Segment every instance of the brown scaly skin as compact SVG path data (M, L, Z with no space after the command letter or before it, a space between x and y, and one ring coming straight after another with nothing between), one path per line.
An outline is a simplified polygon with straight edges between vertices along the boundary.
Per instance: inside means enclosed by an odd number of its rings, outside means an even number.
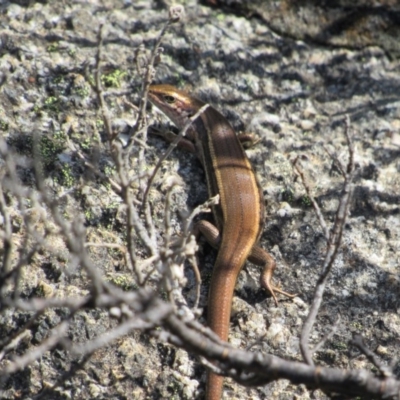
M213 272L209 293L208 308L208 325L222 340L227 341L228 338L232 299L237 278L247 258L254 263L265 267L260 281L276 300L275 292L279 292L291 297L292 296L274 287L271 282L275 264L271 255L257 245L264 221L264 210L262 193L253 170L238 137L226 118L210 105L194 122L181 142L182 146L197 154L206 172L208 187L210 196L220 195L220 202L213 210L217 227L205 221L197 222L197 228L211 244L219 249ZM170 85L154 85L150 87L149 96L150 101L168 116L178 128L182 128L188 121L205 103ZM222 395L223 377L209 372L207 379L206 400L220 400Z

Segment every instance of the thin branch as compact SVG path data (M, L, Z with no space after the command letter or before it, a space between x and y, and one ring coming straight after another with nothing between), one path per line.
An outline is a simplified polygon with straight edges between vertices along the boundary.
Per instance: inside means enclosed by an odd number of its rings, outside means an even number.
M113 243L103 243L105 242L99 243L87 242L83 245L86 247L102 247L116 249L120 250L123 253L127 252L126 251L126 247L123 245L121 245Z
M38 319L44 312L44 310L36 312L22 327L12 334L4 338L0 343L0 347L2 350L0 353L0 360L2 360L6 353L12 349L17 347L18 343L22 340L27 331Z
M189 118L189 120L180 131L173 142L172 142L167 150L164 154L159 160L152 173L148 181L146 189L144 193L142 205L142 209L144 208L147 202L147 199L150 188L156 175L156 174L164 161L171 153L178 144L179 142L193 123L210 105L206 104L200 108L193 116Z
M142 83L141 98L139 108L138 117L133 130L130 135L135 137L142 129L144 134L146 130L145 128L146 114L146 110L149 88L155 73L154 66L162 51L160 47L162 41L169 27L173 24L180 21L184 14L184 10L182 6L172 6L169 10L169 18L168 20L162 29L157 39L152 51L149 62L148 62ZM128 143L128 149L132 146L133 142Z
M201 287L201 276L198 267L196 253L198 247L196 242L196 238L192 234L192 224L194 219L198 214L212 211L212 206L219 204L219 195L216 195L194 209L188 217L184 219L183 224L182 243L181 248L186 256L189 260L193 270L195 276L196 284L196 297L195 302L193 308L193 312L196 313L200 301Z
M346 127L345 132L348 142L349 160L342 193L335 219L332 231L329 237L327 249L322 268L322 272L318 280L314 294L313 301L308 315L304 323L300 339L300 347L302 355L307 364L314 365L312 358L313 351L309 348L309 342L310 334L316 320L317 315L321 305L327 281L332 267L336 259L337 254L341 244L343 229L347 219L352 191L352 183L354 175L354 147L352 143L352 139L350 132L349 120L346 118Z
M391 377L394 375L391 367L383 363L374 352L373 352L365 345L362 335L354 335L353 339L352 339L351 343L357 347L367 358L379 371L383 377Z
M3 298L5 286L3 285L6 281L5 276L10 272L11 268L11 264L13 248L12 239L12 230L10 214L9 214L4 195L2 182L0 185L0 212L3 217L4 234L3 237L2 263L0 275L0 288L1 288L0 292ZM0 146L4 146L5 144L3 140L0 141Z
M320 341L320 342L315 345L313 349L313 353L315 353L319 351L325 344L328 340L330 340L337 331L341 320L340 314L339 314L335 322L328 332L327 332L324 336Z
M117 194L121 192L121 186L116 182L108 176L101 172L98 167L94 165L89 161L87 159L84 155L81 150L77 148L73 142L67 137L66 139L67 143L71 149L83 162L85 166L86 167L96 176L98 177L105 182L109 183L110 185Z
M233 348L229 344L218 339L214 333L203 327L196 320L178 317L174 314L171 305L164 303L149 290L140 289L136 292L126 293L116 289L106 295L100 295L95 302L98 307L116 305L122 301L131 309L134 314L129 320L105 335L96 339L87 346L77 345L73 348L74 354L88 354L135 329L145 329L153 336L161 340L186 349L192 353L220 362L219 367L229 366L229 370L224 373L235 378L244 384L264 384L279 379L287 379L296 384L305 384L309 387L319 388L327 392L358 395L384 399L395 398L400 390L400 382L396 380L394 376L385 376L377 377L371 372L364 370L345 370L329 368L315 367L295 361L287 361L275 356L249 352ZM46 344L46 349L57 343L63 343L53 330L53 337L57 336L56 340ZM19 359L18 369L25 364L25 360ZM36 358L43 353L44 343L40 353L35 353ZM165 329L146 329L158 326ZM16 365L12 365L12 371L16 370Z
M76 356L91 354L95 351L101 348L105 347L115 340L121 337L126 335L135 329L144 331L145 330L153 329L157 324L153 321L146 321L139 318L135 314L135 316L119 325L116 328L108 330L107 332L96 338L90 341L79 344L72 345L70 349L71 353ZM165 311L170 313L170 310ZM163 315L160 310L161 315Z
M51 330L51 334L46 340L36 347L32 349L24 355L17 358L0 370L0 376L4 379L8 375L15 373L15 372L23 369L32 363L36 360L43 356L44 353L49 350L56 346L64 336L66 336L69 325L68 321L64 321L55 328Z
M125 155L130 155L134 142L132 139L135 137L140 137L143 142L147 142L147 124L146 113L149 89L155 74L155 64L159 60L163 50L160 46L163 39L169 27L173 24L181 20L184 14L184 8L179 5L177 6L171 6L169 9L169 18L160 33L153 48L149 61L146 66L142 82L139 109L135 125L134 126L129 134L130 138L125 149ZM143 208L146 222L149 229L152 240L155 241L156 237L150 210L148 203L143 203L144 207ZM144 171L146 168L144 152L144 147L139 147L139 151L137 161L139 171ZM144 190L145 181L139 179L139 187L143 193Z
M51 387L52 388L45 387L42 391L32 398L34 400L39 400L45 398L49 398L49 395L54 395L55 390L59 387L66 381L74 376L78 371L83 369L85 365L91 358L92 354L87 354L78 362L73 363L69 370L65 371L62 375Z
M351 370L317 367L294 361L287 361L275 356L248 352L233 348L225 342L214 343L204 341L204 336L200 335L197 330L192 329L175 315L171 313L163 324L172 333L170 335L163 333L170 343L183 348L193 353L205 356L209 359L221 361L222 363L230 366L229 373L223 374L238 378L237 371L246 371L247 380L241 381L242 383L263 385L278 379L287 379L296 384L304 384L310 387L319 388L327 392L331 392L359 396L364 395L370 398L388 399L397 397L400 392L400 382L393 377L376 377L371 372L364 370Z
M342 163L336 155L337 154L332 153L326 146L323 146L324 150L333 161L339 170L343 177L347 176L346 175L345 169L346 169L342 164Z
M116 136L113 134L111 121L109 115L107 106L104 99L101 80L101 60L102 58L103 44L104 24L100 24L98 31L97 40L97 49L95 63L96 63L95 72L95 89L97 94L101 109L107 133L110 146L112 146L114 140Z
M293 161L293 167L295 168L299 175L302 181L303 187L305 188L307 195L311 202L313 206L315 212L319 221L320 225L323 230L324 236L327 241L329 237L329 231L322 213L313 195L312 196L312 191L309 185L308 184L303 171L299 165L298 164L299 157L295 157L297 158Z

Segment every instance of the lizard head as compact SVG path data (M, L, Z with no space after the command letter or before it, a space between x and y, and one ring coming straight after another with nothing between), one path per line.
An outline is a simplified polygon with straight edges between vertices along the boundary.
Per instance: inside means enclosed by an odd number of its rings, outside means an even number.
M152 103L170 118L177 127L181 128L188 122L189 118L195 114L205 103L193 97L184 91L178 89L170 85L151 85L149 91L149 98Z

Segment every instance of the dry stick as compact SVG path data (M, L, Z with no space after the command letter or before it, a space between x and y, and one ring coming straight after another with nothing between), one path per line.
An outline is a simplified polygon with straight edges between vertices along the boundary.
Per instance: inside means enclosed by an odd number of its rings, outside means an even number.
M4 379L6 375L12 374L24 368L39 358L43 356L44 353L52 348L58 344L61 338L67 334L68 329L69 325L67 321L64 321L55 328L51 330L51 335L43 342L25 355L20 357L8 364L0 371L0 375Z
M104 247L108 248L117 249L124 253L126 252L126 247L123 245L116 244L112 243L103 243L105 242L97 243L91 242L87 242L83 245L86 247Z
M185 219L184 224L183 234L185 238L187 238L191 229L191 227L193 220L198 214L203 213L208 213L212 212L212 206L219 204L220 197L218 193L216 196L212 197L207 200L202 204L196 207L191 213L188 218Z
M219 195L216 195L197 207L193 210L189 217L184 220L183 239L183 244L187 250L190 243L189 235L191 232L193 219L200 213L205 212L212 212L211 207L219 203ZM193 312L196 312L200 301L201 277L198 267L197 262L197 258L194 252L190 252L188 257L191 261L192 268L195 275L196 283L196 297L195 302L193 308ZM193 238L195 246L196 244L195 238ZM184 252L187 254L187 251Z
M100 24L97 37L98 42L97 45L97 49L95 63L96 63L95 76L95 88L101 108L106 129L110 146L112 146L114 140L117 135L113 135L111 122L108 114L108 110L105 102L102 89L101 78L101 62L103 46L103 32L104 24Z
M132 109L137 112L139 112L139 107L137 107L137 106L126 99L122 99L123 103ZM145 145L145 142L141 142L144 143Z
M323 295L327 281L330 272L341 244L342 234L347 217L352 191L352 182L354 174L354 147L350 132L349 119L346 117L346 126L345 133L348 145L349 153L349 160L343 188L343 192L336 215L334 225L331 233L329 237L326 255L323 263L322 272L318 280L314 294L313 301L308 315L302 329L300 340L300 347L302 355L307 364L313 366L312 352L308 345L310 334L316 319L320 307L322 302Z
M137 136L141 130L145 136L147 132L146 129L143 130L146 124L146 108L149 88L154 76L154 66L157 59L160 55L160 45L169 27L181 19L184 11L182 6L172 6L169 10L169 19L162 29L153 48L149 62L147 65L142 84L141 98L139 108L139 114L133 131L130 136ZM129 142L127 147L129 152L129 150L133 143ZM146 137L143 138L145 141Z
M12 295L15 300L20 297L20 278L24 267L29 266L37 253L46 246L46 240L50 232L46 226L44 233L41 232L35 228L35 224L32 223L29 216L29 210L24 205L27 198L30 199L34 206L38 206L37 196L34 191L30 189L28 190L24 189L18 182L18 179L15 174L12 179L13 190L13 194L16 195L26 229L23 240L19 247L19 257L16 265L10 272L14 279L14 287Z
M125 164L122 155L121 147L116 143L114 143L115 136L112 131L112 126L106 103L105 104L101 80L101 61L103 41L103 27L101 24L98 34L98 48L96 58L96 75L95 88L100 103L105 126L108 136L113 158L116 165L120 181L119 193L127 207L128 218L127 227L127 237L128 251L131 264L139 285L142 280L140 272L135 266L137 261L135 255L133 241L134 241L133 230L135 228L143 242L153 256L156 252L156 247L154 238L148 235L144 226L140 221L133 204L129 190L130 183L128 179L128 175L124 167Z
M120 146L114 146L114 140L117 134L114 135L112 129L112 124L109 115L108 109L106 104L104 100L104 95L102 87L101 78L101 63L103 47L103 29L104 25L102 24L99 28L97 37L98 41L97 46L96 60L95 87L96 92L98 97L107 134L114 161L119 158L119 162L121 159L119 154L120 152ZM126 187L128 186L127 178L128 174L124 173L124 171L120 171L119 175L122 185ZM118 167L122 167L124 164L120 162ZM118 193L123 189L120 186Z
M223 362L219 362L218 364L208 361L208 359L204 357L200 357L200 361L203 366L205 367L211 372L218 375L226 376L227 374L227 370L228 369L224 368L224 364ZM220 365L221 367L217 366Z
M25 250L25 254L23 255L21 254L16 266L10 270L5 274L0 276L0 280L4 280L5 282L12 277L14 277L14 280L17 280L21 270L23 267L29 265L33 258L36 254L42 247L42 239L40 242L32 245L32 249L28 251ZM23 249L27 249L30 237L26 235L23 242L19 247ZM14 289L13 294L14 299L18 298L19 294L18 290Z
M1 195L0 206L0 211L4 219L5 235L5 239L3 242L4 248L2 268L0 277L1 299L3 300L5 296L6 285L5 284L11 276L15 276L15 286L16 288L14 298L19 293L18 288L18 278L19 272L22 267L11 269L12 257L12 229L11 222L4 195L3 188L5 178L3 178L0 190ZM2 138L0 141L0 153L6 161L6 170L8 173L12 186L16 186L18 182L15 164L14 160L11 156L6 142ZM17 195L17 199L20 205L23 205L22 197ZM25 242L27 239L25 236Z
M336 332L338 328L341 318L340 314L339 314L335 322L331 328L318 343L314 346L313 351L313 353L315 353L319 351L325 344L327 341L331 339Z
M126 226L127 238L126 238L129 257L132 265L136 280L138 285L143 286L143 279L141 271L137 265L137 259L135 251L135 247L134 243L135 239L134 230L139 237L144 245L153 257L157 252L155 245L151 240L147 232L140 219L136 209L130 201L131 197L130 193L128 188L123 187L122 194L123 200L127 207L127 219Z
M142 205L142 210L146 204L149 191L156 174L162 163L171 153L177 145L181 139L186 133L189 128L193 123L210 105L206 104L200 108L193 116L189 118L189 120L181 130L175 139L170 145L166 152L164 154L159 160L150 177L144 194Z
M323 146L323 147L325 151L332 159L341 173L344 178L346 175L345 168L342 163L336 155L337 154L332 153L326 146Z
M5 304L10 307L14 307L26 312L44 312L50 308L67 308L71 310L79 309L84 308L86 304L88 304L92 297L77 297L57 298L51 297L53 298L42 299L44 298L34 298L28 301L19 299L16 300L6 299Z
M165 233L164 236L164 243L163 247L160 252L162 263L163 270L159 272L161 272L163 278L161 281L164 285L164 287L168 294L169 300L176 307L175 300L173 294L173 290L175 287L174 282L177 282L176 276L174 276L173 271L171 267L171 262L173 265L173 256L174 254L169 248L172 230L171 223L171 207L173 190L177 184L176 182L172 182L172 183L168 189L167 194L165 199L165 203L164 228Z
M159 261L160 260L160 256L161 255L157 254L153 256L152 256L145 260L141 262L139 266L139 270L141 270L141 271L145 269L150 265L154 263ZM144 279L144 283L148 278L149 276L148 276Z
M101 107L101 109L106 131L109 139L111 153L115 162L120 180L119 189L117 193L121 196L127 206L128 219L127 226L127 243L129 258L129 263L132 267L132 272L135 274L138 284L140 284L141 278L140 272L135 268L136 262L136 258L133 245L133 237L132 233L133 227L131 223L132 217L132 203L129 203L129 183L127 179L128 174L124 172L120 148L118 145L114 146L114 140L115 138L112 131L112 126L107 107L104 98L101 81L101 59L103 43L103 25L101 25L98 32L98 39L96 59L96 71L95 88ZM140 224L140 232L144 232L144 227Z
M391 367L383 363L374 352L371 351L365 344L362 335L354 335L353 339L352 339L351 343L357 347L379 371L383 377L391 377L394 375Z
M145 143L147 140L147 130L146 109L147 105L149 88L155 74L154 65L159 58L162 51L160 47L162 41L169 27L180 20L183 16L184 10L182 6L171 6L169 10L169 19L162 29L157 39L152 51L151 56L146 68L142 85L140 100L138 116L134 127L131 131L129 140L125 150L126 155L130 154L131 149L133 145L133 138L142 135L142 139ZM150 235L155 242L156 239L156 234L150 208L148 204L143 202L145 219L147 226L150 231ZM144 147L140 147L138 155L138 167L139 171L145 171L145 162ZM143 192L145 182L141 180L139 182L139 186Z
M124 159L122 156L122 151L121 146L114 142L115 137L112 132L112 125L109 116L107 106L104 100L103 92L100 78L102 46L103 41L102 34L102 25L98 34L98 48L96 60L96 90L101 106L102 113L112 152L112 154L117 170L120 181L120 189L119 193L127 207L128 220L127 225L127 236L128 252L130 260L129 264L132 265L132 269L136 276L137 283L140 285L142 281L141 273L136 267L137 261L134 249L134 241L133 228L137 231L141 239L152 255L157 253L155 229L150 229L150 236L146 231L145 227L141 222L137 213L133 205L133 200L129 190L130 183L126 171Z
M21 212L27 233L24 236L24 243L19 247L21 250L21 255L17 264L13 269L8 270L6 274L1 278L4 278L3 282L13 277L14 285L14 289L12 295L14 299L18 299L20 292L19 287L21 271L24 266L28 264L43 244L44 240L43 235L33 228L33 224L30 223L27 210L25 205L27 197L32 200L32 190L28 190L22 187L19 182L20 181L16 171L15 155L9 151L6 141L0 140L0 153L5 161L7 176L8 177L3 179L2 188L7 188L17 199L19 208ZM34 237L36 242L32 247L30 243L30 242ZM29 252L27 249L31 246L32 248Z
M44 179L42 173L42 169L39 158L38 139L34 136L34 153L33 162L34 164L35 182L37 189L40 194L43 201L51 211L54 221L60 229L65 239L66 244L71 253L75 255L79 260L82 266L88 274L92 282L93 288L93 293L94 297L98 296L106 286L96 267L92 263L84 245L86 238L86 231L79 214L72 222L67 221L60 212L58 205L58 200L50 196L46 187L45 188Z
M297 158L293 161L293 165L296 170L300 176L304 188L305 188L307 195L312 203L315 212L317 216L322 229L326 240L328 240L329 236L329 230L326 224L325 220L319 207L318 204L312 195L310 186L307 183L304 173L298 164L299 158L300 157L295 157Z
M216 195L194 209L190 215L182 221L184 225L182 237L177 243L172 243L172 253L168 256L185 254L191 261L191 265L195 274L196 284L196 297L193 309L193 312L196 312L200 300L201 278L196 259L194 250L192 250L197 244L195 238L191 239L188 239L191 232L191 228L192 222L196 215L202 212L210 212L212 206L218 204L219 200L219 195ZM156 269L155 265L146 275L143 281L143 285L145 285ZM185 260L179 260L178 263L182 263ZM158 257L155 261L159 261L159 255ZM149 264L141 264L146 266Z
M154 323L142 320L135 315L134 317L116 326L115 328L107 330L104 334L89 341L81 344L74 344L70 351L75 356L80 356L84 355L91 354L95 351L108 345L112 342L119 338L128 334L135 329L144 331L155 328Z
M68 137L66 139L67 143L71 149L84 163L86 167L90 169L96 176L109 183L116 193L119 193L121 189L120 185L112 179L99 170L99 168L94 165L90 162L87 159L84 155L81 150L80 150L72 143Z
M194 304L192 310L195 315L199 316L199 312L198 307L200 302L201 290L201 276L199 270L198 264L197 263L197 259L195 255L191 256L188 256L188 260L191 266L195 276L196 284L196 295ZM195 238L194 241L196 243Z
M18 344L23 337L23 335L37 320L44 312L44 309L35 313L33 317L32 317L19 329L15 332L11 334L4 339L0 343L0 348L3 349L0 353L0 361L2 360L5 354L13 348L16 348Z
M101 293L106 286L96 266L92 263L84 245L86 237L85 232L85 228L82 221L77 218L71 223L68 223L61 215L58 209L56 202L52 201L47 198L46 202L51 210L54 220L61 229L65 238L67 246L73 255L74 254L79 260L81 265L86 271L92 281L93 289L93 296L96 297Z
M4 279L5 275L8 274L11 269L12 253L13 249L12 240L12 229L10 215L8 211L3 190L3 186L4 185L0 184L0 212L3 217L4 234L3 241L3 257L1 270L0 277L0 288L1 298L4 294L6 278ZM5 144L2 139L0 146L2 146Z
M127 242L128 252L131 260L138 284L143 286L143 278L141 272L137 267L137 259L135 253L135 247L134 243L135 239L134 230L147 249L151 256L158 255L158 249L155 235L150 235L148 231L142 222L134 203L131 191L129 187L129 183L124 173L122 155L120 151L114 153L117 169L122 185L121 196L126 206L127 214Z
M157 241L157 234L156 230L152 213L150 208L147 204L144 208L144 214L147 230L148 228L149 235L154 243L158 242Z
M195 275L196 283L196 297L192 312L196 312L200 299L201 278L196 259L195 252L197 249L197 244L195 238L191 236L191 229L192 222L196 215L202 212L209 212L211 211L210 207L218 203L219 199L219 195L212 197L203 204L196 207L188 217L184 219L183 224L184 224L182 236L175 242L170 242L170 217L169 211L166 215L165 222L165 231L168 233L164 240L165 244L163 254L164 262L166 262L166 258L170 259L177 256L177 264L182 264L185 256L189 260ZM148 259L147 262L141 264L139 269L143 270L143 267L149 265L154 262L159 261L160 256L155 256ZM143 281L143 285L145 285L157 267L155 265L147 274ZM167 196L167 199L165 209L170 210L170 196Z
M171 264L172 263L182 267L185 260L187 258L195 274L196 284L196 299L192 310L196 313L200 299L200 291L201 279L195 254L197 249L196 239L190 233L191 226L193 218L199 213L203 211L210 211L210 205L216 203L216 198L219 199L218 195L199 206L186 218L183 221L184 226L182 236L177 240L171 242L171 221L170 217L171 201L172 191L174 186L174 182L170 188L166 197L165 211L164 230L166 232L164 242L164 248L162 252L165 263ZM169 288L171 296L173 295L173 291L180 287L179 277L175 276L172 269L170 275L172 283ZM175 298L171 297L171 301L171 303L175 303ZM173 282L178 282L177 286L173 285ZM178 296L182 296L182 292L180 291ZM182 302L186 303L183 299Z
M142 85L138 116L135 125L130 135L130 139L126 148L125 154L129 154L134 142L132 139L141 135L144 142L147 142L147 130L146 109L147 105L149 88L155 73L154 67L162 52L160 45L169 27L182 19L184 12L183 6L171 6L169 9L169 19L162 29L153 48L148 65L147 63ZM151 211L148 203L143 201L142 211L143 209L146 223L153 241L156 241L156 231L153 220ZM140 147L138 157L138 167L139 171L145 171L145 162L144 147ZM143 193L145 182L141 180L138 183Z
M168 247L170 242L172 231L171 221L172 197L173 191L175 187L176 187L178 183L174 180L168 189L165 199L165 203L164 210L165 208L164 221L164 239L165 249L166 251Z
M142 93L138 116L131 138L141 133L143 134L143 141L145 141L147 132L146 119L146 108L148 92L154 73L154 65L159 55L160 44L169 26L181 19L183 12L183 8L179 6L170 7L169 19L160 34L153 49L151 57L146 69L145 76L142 87ZM128 209L128 220L134 224L128 223L128 247L132 266L136 265L136 259L133 249L133 241L132 230L134 225L139 226L140 232L144 233L144 227L138 220L135 210L133 210L128 184L125 177L127 176L123 167L125 164L119 147L114 148L113 156L118 168L119 176L123 186L121 194ZM100 69L103 39L102 36L102 27L100 27L98 37L98 50L96 60L96 91L98 95L101 106L106 129L108 134L111 145L115 136L112 133L112 128L104 100L100 76ZM156 252L156 233L150 210L146 205L145 210L145 218L149 233L145 235L144 243L149 249L153 256ZM140 146L138 166L143 171L144 161L144 147ZM126 148L125 154L128 155L134 141L130 140ZM139 282L140 284L140 272L134 267Z
M300 157L296 157L296 158L293 162L294 167L298 173L302 181L303 187L305 188L307 195L312 203L315 212L319 221L320 225L323 230L324 236L326 240L329 240L330 233L320 208L318 204L312 194L311 188L308 184L304 174L304 172L301 168L298 163ZM314 348L313 351L314 353L324 346L325 343L334 335L337 330L340 319L340 315L339 315L332 328ZM335 156L331 155L332 159Z
M79 370L83 369L85 365L89 360L93 354L89 354L84 356L83 356L82 360L71 365L69 370L65 371L62 375L51 387L52 388L45 387L42 391L32 398L32 400L39 400L43 398L48 399L52 393L54 396L54 391L59 387L66 381L74 376ZM66 347L68 346L63 346Z
M114 156L114 160L121 183L122 189L120 195L126 207L127 216L126 227L126 232L127 236L126 241L128 251L127 254L129 257L130 263L138 285L141 285L142 279L141 273L137 266L137 260L134 242L135 238L134 231L135 230L143 243L147 248L151 255L155 255L154 248L144 226L141 222L132 201L129 189L127 185L127 179L124 175L121 152L117 152Z
M171 313L163 324L171 333L160 332L158 337L165 340L174 345L196 354L227 363L233 367L226 374L240 381L240 376L234 371L248 371L248 374L254 374L251 380L243 380L243 384L264 384L280 379L288 379L295 384L305 384L309 387L319 388L327 392L369 396L365 398L397 399L400 391L400 382L393 377L383 379L375 377L373 373L365 370L343 370L336 368L315 367L295 361L288 361L275 356L264 354L247 352L233 348L227 344L220 341L219 344L208 341L205 343L204 338L196 329L192 329L175 315ZM152 332L156 337L158 332Z
M223 363L229 363L234 369L229 370L227 374L246 384L265 384L277 379L288 379L293 383L303 383L309 386L342 393L364 395L376 398L393 398L399 394L400 384L394 377L380 378L375 377L371 372L364 370L355 370L349 371L331 368L313 367L294 361L287 361L274 356L246 352L242 350L235 349L218 339L198 322L193 320L185 321L174 315L171 305L166 304L154 296L147 290L140 289L134 293L126 293L116 290L112 294L100 295L96 300L96 306L101 307L109 307L123 303L128 304L136 315L137 320L146 321L144 327L152 324L166 327L170 332L160 329L152 329L149 333L161 341L165 341L197 354L221 361ZM113 331L113 335L105 337L105 344L128 331L129 327L127 326L118 332ZM245 380L234 371L249 371ZM26 304L31 309L31 302L21 302L17 305ZM60 301L68 299L51 299ZM205 342L206 338L212 339Z
M166 197L166 207L165 205L166 214L164 220L164 226L166 227L165 231L166 233L164 237L164 247L162 251L156 251L156 248L153 249L154 255L148 259L153 263L161 261L164 265L171 256L172 256L173 252L169 250L170 236L170 232L171 228L170 223L170 196L172 191L172 188L168 191L168 195ZM142 282L142 285L146 285L149 279L157 268L155 264L154 266L146 275L141 282ZM140 264L140 270L143 270L143 268L148 266L151 263L146 261ZM158 263L159 271L163 271L159 268L163 265Z

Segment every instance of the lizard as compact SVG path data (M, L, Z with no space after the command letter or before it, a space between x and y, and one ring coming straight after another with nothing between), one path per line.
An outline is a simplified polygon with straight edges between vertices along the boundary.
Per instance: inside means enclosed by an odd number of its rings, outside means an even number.
M208 189L210 197L220 194L220 202L213 209L216 226L205 220L197 221L196 230L202 234L210 244L219 249L213 270L209 291L207 319L209 328L213 331L225 342L228 338L232 299L237 278L246 260L265 267L261 276L261 283L271 294L277 304L276 293L281 293L289 297L295 297L272 285L271 281L276 264L274 258L266 251L257 245L264 223L264 201L261 189L253 169L242 145L243 141L248 141L248 135L238 136L226 118L210 104L201 115L193 121L186 134L177 145L197 155L205 171ZM205 103L186 92L169 85L151 85L149 91L149 100L167 116L181 130L188 122L191 116L195 115ZM222 397L223 377L208 371L205 400L218 400Z

